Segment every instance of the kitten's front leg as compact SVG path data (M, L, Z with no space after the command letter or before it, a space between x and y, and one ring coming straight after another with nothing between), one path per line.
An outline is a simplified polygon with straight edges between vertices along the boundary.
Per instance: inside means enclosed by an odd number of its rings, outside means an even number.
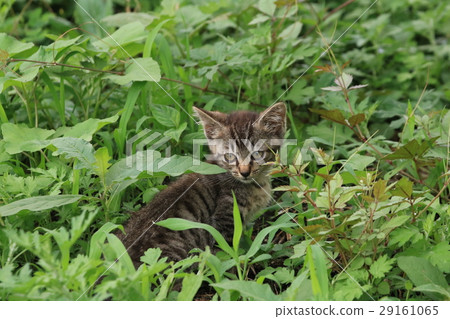
M210 218L209 224L219 231L228 243L232 243L233 236L234 230L233 207L233 199L225 197L220 199L216 206L216 209L213 214ZM215 247L215 241L212 237L210 247Z

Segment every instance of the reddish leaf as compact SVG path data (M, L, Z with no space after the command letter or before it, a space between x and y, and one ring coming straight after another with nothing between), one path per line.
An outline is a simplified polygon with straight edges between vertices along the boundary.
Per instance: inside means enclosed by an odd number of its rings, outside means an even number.
M348 121L352 127L356 126L357 125L365 120L365 115L363 113L359 113L359 114L354 115L349 118Z
M336 122L343 125L348 126L348 125L342 113L338 109L330 110L315 109L309 108L310 111L319 114L323 118Z

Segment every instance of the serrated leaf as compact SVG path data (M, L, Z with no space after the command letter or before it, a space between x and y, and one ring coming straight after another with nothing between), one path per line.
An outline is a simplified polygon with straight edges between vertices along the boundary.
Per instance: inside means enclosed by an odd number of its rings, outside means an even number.
M339 92L337 91L342 91L342 88L337 86L328 86L330 87L326 87L320 88L323 90L330 91Z
M109 162L111 158L106 147L102 147L97 150L94 155L95 159L95 161L92 166L93 168L94 173L96 174L103 180L108 169L111 165Z
M386 223L381 226L380 231L388 230L394 228L396 228L402 225L411 218L410 217L405 215L403 216L397 216L393 218Z
M51 142L47 138L54 134L55 130L47 130L39 128L30 128L23 124L4 123L1 127L3 136L5 143L5 149L7 153L11 154L16 154L24 151L33 152L40 150L48 146Z
M385 274L389 272L391 270L392 266L392 265L395 261L395 259L388 259L387 255L383 255L374 262L372 264L370 267L369 271L375 279L376 278L383 278Z
M349 92L351 90L355 90L369 86L367 85L369 84L364 84L362 85L358 85L352 86L348 88Z
M93 165L96 161L94 154L94 150L92 145L88 142L82 139L78 138L66 137L54 139L50 142L58 149L52 153L55 155L63 155L67 158L72 158L77 159L74 169L81 169L83 168L92 169Z
M0 216L8 216L16 214L21 211L25 210L36 211L41 211L73 203L79 200L83 196L79 195L48 195L46 196L40 196L32 197L16 201L6 205L0 207Z
M342 73L342 75L336 78L334 82L340 87L348 88L352 82L354 77L346 73Z

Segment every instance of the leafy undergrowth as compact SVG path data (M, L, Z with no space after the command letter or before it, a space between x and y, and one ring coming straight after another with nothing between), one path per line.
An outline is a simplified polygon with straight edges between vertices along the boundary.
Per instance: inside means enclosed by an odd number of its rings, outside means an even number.
M439 1L392 1L374 4L345 34L347 28L373 3L367 0L341 6L339 1L300 2L294 1L183 1L141 2L78 1L105 29L92 22L75 2L31 3L23 8L22 1L9 1L0 5L0 300L450 300L449 201L449 163L450 114L446 108L450 97L449 70L450 4ZM193 141L204 137L192 116L192 105L225 112L244 109L262 110L279 98L287 102L289 125L287 150L273 165L274 202L250 225L242 226L235 207L235 237L229 244L211 227L182 220L166 220L160 224L176 230L203 226L215 236L220 252L197 251L189 258L177 263L168 262L157 249L149 249L142 258L143 265L136 270L119 239L113 234L129 217L167 184L168 180L187 172L220 173L219 167L193 161Z

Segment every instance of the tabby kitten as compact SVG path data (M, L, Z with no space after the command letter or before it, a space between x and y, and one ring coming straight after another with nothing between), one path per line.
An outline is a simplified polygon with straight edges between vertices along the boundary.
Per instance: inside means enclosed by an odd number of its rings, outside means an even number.
M243 223L248 222L257 211L265 207L270 202L270 181L267 175L269 167L263 164L274 160L274 154L280 146L286 127L286 108L284 103L277 103L261 113L246 111L239 111L228 114L195 108L196 115L201 119L211 152L209 161L227 170L227 172L214 175L186 174L158 194L148 205L133 215L125 227L125 234L119 234L135 265L140 266L140 258L147 249L159 247L162 251L162 255L176 261L186 258L190 250L194 248L204 249L208 245L214 248L214 240L206 231L198 229L174 231L153 224L166 218L182 218L211 225L219 231L227 241L231 242L234 230L233 217L233 202L232 191L234 192L240 211Z

